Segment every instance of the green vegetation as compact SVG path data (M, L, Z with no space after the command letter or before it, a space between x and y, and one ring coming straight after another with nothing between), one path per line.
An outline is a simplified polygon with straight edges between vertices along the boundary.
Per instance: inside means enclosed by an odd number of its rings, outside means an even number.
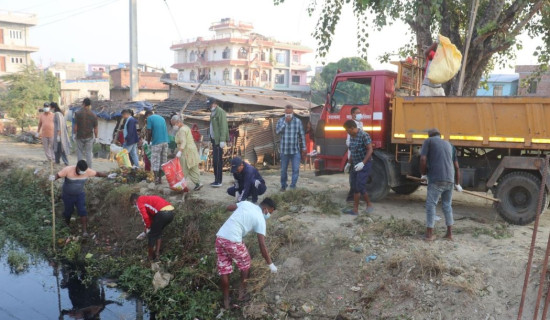
M29 265L29 258L27 254L23 252L12 250L8 252L8 260L7 258L8 266L9 264L11 270L17 273L19 273L27 269Z
M330 195L330 191L318 192L314 192L304 189L299 188L294 190L288 190L282 193L278 193L271 196L271 197L278 205L277 212L285 212L296 213L304 206L312 206L320 210L320 213L327 214L331 214L340 215L340 209L339 205L332 201Z

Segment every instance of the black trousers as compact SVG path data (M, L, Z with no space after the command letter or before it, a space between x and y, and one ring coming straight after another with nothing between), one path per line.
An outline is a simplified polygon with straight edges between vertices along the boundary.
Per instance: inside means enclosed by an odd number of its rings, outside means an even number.
M212 162L215 179L214 183L222 183L223 163L223 150L220 146L219 144L215 144L215 140L211 139L212 146L213 150L213 157Z

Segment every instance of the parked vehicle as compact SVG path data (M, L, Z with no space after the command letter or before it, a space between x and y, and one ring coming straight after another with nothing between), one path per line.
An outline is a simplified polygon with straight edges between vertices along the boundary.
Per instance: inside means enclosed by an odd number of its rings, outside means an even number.
M364 130L370 134L374 148L372 175L367 184L367 189L372 200L382 200L391 190L400 194L412 194L419 186L418 181L408 179L406 175L420 177L419 167L420 149L429 129L438 127L443 137L456 147L462 176L460 183L466 190L485 192L489 189L500 201L495 203L496 209L503 219L513 224L524 225L535 220L544 164L544 156L550 153L550 98L542 97L439 97L395 96L396 73L388 71L366 71L336 74L316 128L316 145L318 154L315 161L316 175L343 171L347 159L346 134L342 124L349 119L352 107L359 107L363 116ZM548 208L550 179L546 179L543 195L543 208Z

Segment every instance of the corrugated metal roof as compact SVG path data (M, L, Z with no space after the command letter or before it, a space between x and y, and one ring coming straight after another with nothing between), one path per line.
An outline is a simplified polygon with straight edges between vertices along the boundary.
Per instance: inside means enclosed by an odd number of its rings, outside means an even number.
M236 104L265 106L275 108L283 108L287 105L292 105L296 109L308 109L312 103L307 100L290 96L280 92L262 88L221 85L203 84L197 92L203 95L223 102L228 102ZM176 86L192 92L196 89L198 83L179 82L174 80L161 79L164 83Z
M487 80L485 81L490 82L496 82L507 83L517 81L519 80L519 74L490 74Z

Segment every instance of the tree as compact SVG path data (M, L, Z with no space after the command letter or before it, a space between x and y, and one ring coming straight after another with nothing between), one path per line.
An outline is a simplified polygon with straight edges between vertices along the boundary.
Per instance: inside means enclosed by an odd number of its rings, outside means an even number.
M341 58L337 63L331 62L325 66L320 74L316 74L310 84L313 95L312 96L312 102L316 104L324 104L326 97L326 92L328 87L332 82L338 70L342 72L372 70L372 68L368 62L362 58L358 57L350 57L346 58Z
M8 112L9 116L15 119L19 127L23 130L25 126L30 125L34 120L39 107L46 101L57 101L59 98L60 86L56 77L50 72L45 73L39 69L33 64L24 66L20 72L3 76L2 79L7 84L7 88L4 92L0 93L0 107Z
M320 0L311 2L308 11L311 16L320 4L322 8L319 19L313 35L318 43L317 55L324 57L330 48L333 35L344 5L352 5L358 21L357 34L361 56L366 57L367 53L369 31L373 29L380 31L394 21L401 20L410 26L415 37L411 43L404 45L400 52L402 56L422 53L422 46L430 45L438 33L446 36L464 53L466 33L473 1L459 0L401 0L391 1L369 0ZM523 47L517 37L525 31L530 37L541 36L543 43L533 54L538 57L538 61L542 68L547 67L550 61L550 0L481 0L475 21L466 65L463 95L475 95L481 77L496 65L505 65L510 59L515 57L515 50ZM447 84L446 92L456 94L458 87L458 76ZM275 5L284 2L284 0L274 0ZM371 14L367 19L367 13Z

